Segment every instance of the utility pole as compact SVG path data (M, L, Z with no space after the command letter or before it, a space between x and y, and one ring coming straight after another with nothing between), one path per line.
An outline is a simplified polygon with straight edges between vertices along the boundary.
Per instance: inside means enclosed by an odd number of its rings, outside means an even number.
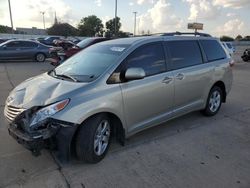
M136 16L137 12L133 12L134 14L134 38L136 35Z
M115 33L114 34L116 38L117 34L117 0L115 0L115 18L114 23L115 21L114 26L114 31Z
M45 21L44 16L45 12L44 11L39 13L43 14L42 15L43 17L43 21L44 31L45 29Z
M13 22L12 18L11 5L10 0L8 0L9 7L10 19L11 22L12 34L14 34Z

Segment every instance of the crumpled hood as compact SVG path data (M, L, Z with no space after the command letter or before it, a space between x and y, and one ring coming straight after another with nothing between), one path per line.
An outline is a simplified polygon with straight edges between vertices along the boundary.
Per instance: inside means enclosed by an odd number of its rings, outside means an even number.
M67 94L88 84L89 83L78 83L57 79L50 76L46 73L37 76L29 79L23 82L14 89L10 94L7 100L7 104L13 106L21 108L28 109L35 106L42 106L50 104L57 101L65 99L65 97L68 98Z

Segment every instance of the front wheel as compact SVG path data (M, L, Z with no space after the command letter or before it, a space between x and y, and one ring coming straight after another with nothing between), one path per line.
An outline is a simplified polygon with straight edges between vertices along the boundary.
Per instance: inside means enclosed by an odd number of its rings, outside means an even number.
M96 163L102 160L105 156L108 150L110 144L111 130L111 123L107 115L102 114L93 117L87 120L81 126L76 138L76 154L78 159L82 161L84 161L88 163Z
M221 88L217 86L214 86L210 91L210 93L209 93L205 109L201 112L205 115L208 116L213 116L218 113L219 110L221 106L222 102L222 97L223 97Z

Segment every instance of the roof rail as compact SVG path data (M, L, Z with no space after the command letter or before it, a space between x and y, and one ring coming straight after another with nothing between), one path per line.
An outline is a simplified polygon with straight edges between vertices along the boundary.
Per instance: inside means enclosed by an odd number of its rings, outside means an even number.
M155 35L164 36L173 36L180 35L178 36L183 35L191 35L198 36L207 37L211 37L211 35L205 33L195 32L180 32L176 31L178 32L165 33L161 33L151 34L151 36Z

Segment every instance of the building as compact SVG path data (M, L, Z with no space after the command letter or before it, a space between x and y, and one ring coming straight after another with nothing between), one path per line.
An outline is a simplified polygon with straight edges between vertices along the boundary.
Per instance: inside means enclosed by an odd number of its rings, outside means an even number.
M24 28L16 27L16 30L18 33L32 35L47 35L47 34L46 30L42 29L39 29L35 27L29 28Z

